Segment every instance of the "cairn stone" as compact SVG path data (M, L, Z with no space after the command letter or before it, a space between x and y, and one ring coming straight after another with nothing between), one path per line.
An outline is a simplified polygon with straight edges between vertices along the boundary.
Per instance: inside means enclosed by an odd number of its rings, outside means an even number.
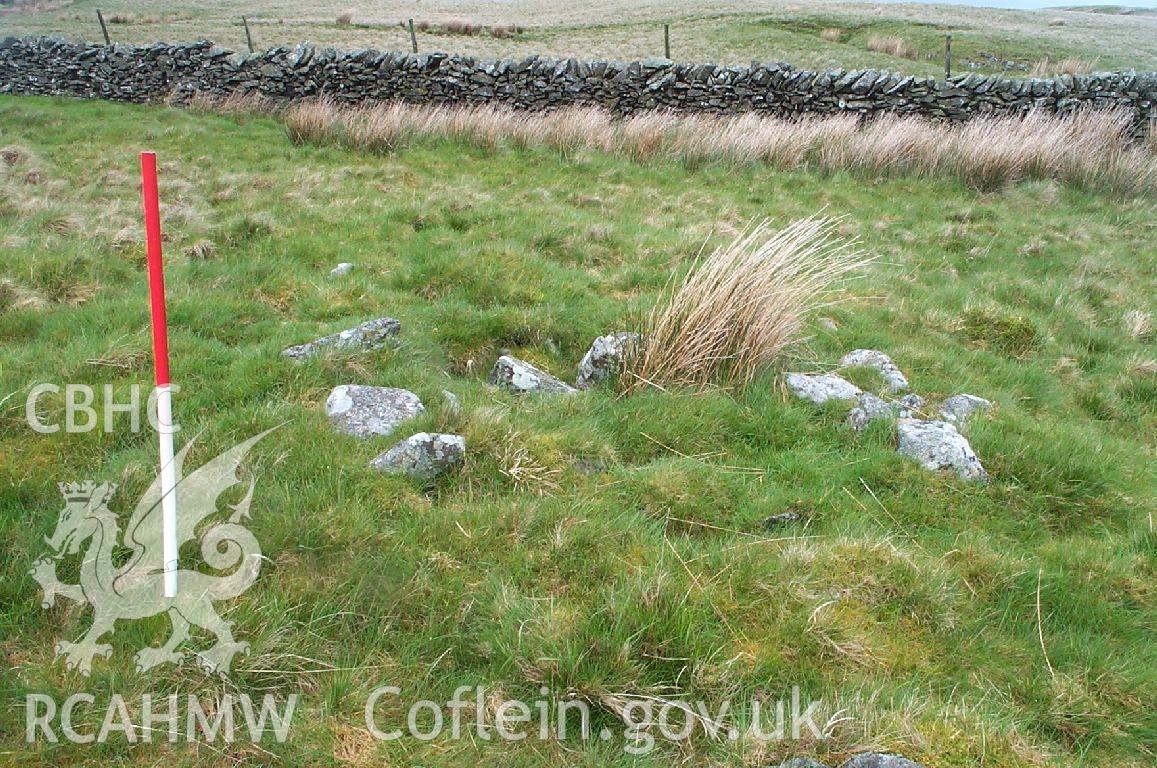
M969 443L950 423L943 421L933 421L914 419L902 419L897 422L898 452L917 461L929 471L952 471L963 480L987 482L988 475Z
M870 752L855 755L845 762L840 768L923 768L922 765L899 755L893 754Z
M952 396L945 400L940 407L940 415L943 420L956 425L958 429L963 430L972 416L976 413L988 411L992 405L991 401L980 397L965 393Z
M369 467L388 473L402 474L427 482L442 474L459 469L463 465L465 456L465 439L460 435L421 432L402 440L370 462Z
M906 377L889 356L880 351L867 349L857 349L845 355L840 362L841 367L867 367L877 370L883 378L888 392L895 393L908 389L909 383Z
M617 377L628 357L634 354L641 340L640 334L630 332L619 332L597 337L580 362L577 370L576 385L577 389L588 389L601 382Z
M357 385L342 385L333 389L327 399L325 409L331 423L336 430L362 438L378 435L385 436L390 434L404 421L424 413L425 409L417 395L405 389Z
M384 345L400 332L400 322L393 318L385 317L366 322L352 328L314 340L304 344L289 347L282 351L283 356L296 360L303 360L327 350L358 351L370 350Z
M847 421L854 431L861 431L871 422L878 419L886 419L909 418L924 406L924 400L919 395L913 394L906 395L895 401L888 401L873 394L864 392L860 394L855 405L848 414Z
M571 394L579 391L566 383L526 362L508 355L503 355L497 361L489 376L489 383L517 393L526 393L533 392L551 394Z
M831 400L854 400L863 392L860 388L840 376L829 374L820 374L816 375L800 373L787 373L786 378L786 383L789 389L795 396L817 404L823 404Z

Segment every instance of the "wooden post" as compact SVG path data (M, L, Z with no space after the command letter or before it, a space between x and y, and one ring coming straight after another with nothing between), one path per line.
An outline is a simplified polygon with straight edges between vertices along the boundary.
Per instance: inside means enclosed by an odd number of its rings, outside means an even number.
M97 8L96 13L102 32L105 44L107 46L111 45L110 39L106 24L101 11Z
M952 34L947 34L945 42L945 78L947 79L951 77L951 56Z
M671 58L670 45L669 24L664 24L664 52L665 58L669 59Z
M253 41L246 17L242 15L241 19L244 27L247 41L248 49L250 53L254 53L254 46Z
M418 54L418 45L416 37L414 22L412 18L408 20L408 26L411 39L413 53Z

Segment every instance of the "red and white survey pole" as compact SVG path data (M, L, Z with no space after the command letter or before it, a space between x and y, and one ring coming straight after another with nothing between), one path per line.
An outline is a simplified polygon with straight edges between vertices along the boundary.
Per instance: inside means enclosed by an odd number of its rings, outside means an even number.
M140 154L144 206L155 376L155 395L160 454L160 485L162 512L163 592L165 599L177 596L178 546L176 528L176 469L175 465L164 280L163 274L160 217L155 153L145 151Z

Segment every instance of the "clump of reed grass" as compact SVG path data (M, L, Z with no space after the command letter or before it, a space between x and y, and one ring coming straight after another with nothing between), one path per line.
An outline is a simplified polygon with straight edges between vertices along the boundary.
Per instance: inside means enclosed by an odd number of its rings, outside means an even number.
M1151 129L1146 140L1133 139L1133 114L1125 109L1079 110L1066 116L1037 111L1011 116L980 116L958 125L890 114L863 121L851 113L785 119L756 113L726 116L647 111L621 119L598 107L574 106L548 112L524 112L501 106L430 106L391 102L349 107L325 98L294 103L282 116L291 139L296 142L335 143L360 151L387 152L426 139L447 139L484 147L549 147L566 156L581 150L610 152L642 163L663 159L698 165L706 162L763 163L782 171L812 166L827 171L845 170L870 177L904 175L957 177L976 188L989 189L1018 180L1051 178L1078 186L1137 195L1157 189L1157 142Z
M1087 74L1093 72L1096 65L1095 61L1083 59L1076 57L1068 57L1055 61L1051 60L1049 56L1045 56L1034 63L1029 72L1030 77L1045 77L1066 74Z
M908 59L916 59L919 51L913 45L900 36L875 34L870 36L867 42L868 50Z
M666 292L643 323L641 348L624 369L621 386L628 391L651 386L743 386L775 362L786 347L799 340L807 315L829 303L836 287L871 260L850 241L836 237L834 219L814 216L796 221L776 233L766 219L691 266L682 278Z

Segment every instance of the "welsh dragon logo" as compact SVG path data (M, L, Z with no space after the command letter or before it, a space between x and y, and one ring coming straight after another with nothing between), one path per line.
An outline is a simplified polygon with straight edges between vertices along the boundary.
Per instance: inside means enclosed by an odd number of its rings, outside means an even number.
M57 656L63 656L67 667L89 676L94 656L109 657L113 647L99 640L113 631L117 620L135 620L166 613L172 624L172 634L162 646L141 649L135 656L137 670L143 672L165 663L182 664L186 654L177 648L188 639L191 626L201 627L216 636L216 644L196 656L208 672L227 673L236 654L248 652L248 644L234 640L230 623L217 614L212 603L237 597L254 583L260 570L261 554L257 540L240 522L247 518L255 482L251 480L246 494L226 520L211 522L198 534L198 526L217 512L217 498L227 489L241 482L235 471L251 447L269 433L270 429L217 456L180 481L177 490L179 508L177 530L179 546L199 538L202 558L210 568L233 573L221 576L183 569L178 571L179 589L177 597L163 598L160 481L155 479L136 506L122 539L117 516L107 506L116 486L106 483L59 484L66 503L53 534L45 539L53 553L36 560L29 574L43 587L42 607L51 607L58 596L93 606L92 626L78 642L59 641L55 648ZM65 584L56 576L57 564L80 551L88 541L79 569L79 584ZM175 457L178 478L192 441ZM130 550L122 566L114 564L114 550Z

